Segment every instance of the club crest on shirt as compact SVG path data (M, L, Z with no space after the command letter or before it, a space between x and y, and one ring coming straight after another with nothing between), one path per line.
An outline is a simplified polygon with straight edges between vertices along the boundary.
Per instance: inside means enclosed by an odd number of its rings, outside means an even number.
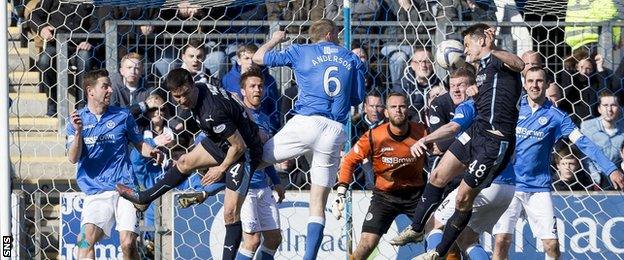
M545 117L543 116L538 119L538 123L541 125L546 125L548 123L548 119Z
M430 124L436 124L440 123L440 118L436 116L430 116L429 120Z
M217 126L215 126L213 127L213 131L218 134L219 133L223 132L224 131L226 127L225 124L221 124Z
M331 54L338 53L338 49L337 48L329 47L331 46L327 46L323 47L323 54L327 55Z
M485 80L487 76L486 74L480 74L482 75L477 75L476 80L478 86L481 86Z
M106 122L106 127L110 129L114 128L116 126L115 122L114 122L111 120L110 120Z

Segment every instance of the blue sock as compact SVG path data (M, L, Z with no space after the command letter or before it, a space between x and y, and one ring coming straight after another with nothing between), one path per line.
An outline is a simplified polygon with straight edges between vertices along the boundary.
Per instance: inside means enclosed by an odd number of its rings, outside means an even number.
M471 260L489 260L490 258L488 254L483 248L481 245L477 244L470 246L466 251L466 252Z
M323 234L325 221L324 217L310 216L307 228L306 245L305 254L303 260L315 260L323 238Z
M274 259L274 255L276 251L277 250L272 250L267 248L263 246L262 245L259 251L260 251L260 255L259 260L272 260Z
M253 259L254 253L241 247L236 255L236 260L249 260Z
M441 243L443 235L443 231L439 229L433 229L428 235L426 239L426 250L428 251L433 250Z

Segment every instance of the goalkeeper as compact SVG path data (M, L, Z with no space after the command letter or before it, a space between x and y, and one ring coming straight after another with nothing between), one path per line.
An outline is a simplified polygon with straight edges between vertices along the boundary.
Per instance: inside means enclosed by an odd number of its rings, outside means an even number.
M411 217L420 198L425 183L423 166L426 160L425 156L415 157L410 153L410 146L426 135L426 127L419 123L407 121L407 97L401 93L391 92L388 96L386 103L387 107L385 112L389 122L368 131L359 139L353 148L345 157L340 167L338 186L338 196L332 208L333 215L340 219L343 210L346 188L353 180L353 173L357 165L367 159L372 162L375 179L375 188L371 202L363 224L361 238L352 257L356 259L367 259L377 245L382 235L386 233L395 218L400 214L406 214Z

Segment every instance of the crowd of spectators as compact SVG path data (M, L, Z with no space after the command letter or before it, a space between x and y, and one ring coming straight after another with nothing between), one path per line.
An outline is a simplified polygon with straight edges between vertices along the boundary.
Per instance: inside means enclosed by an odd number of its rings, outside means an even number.
M192 146L199 133L189 111L176 107L161 86L168 72L178 67L193 73L196 83L223 86L227 91L241 95L239 83L241 74L251 69L261 69L264 76L264 93L260 110L269 117L272 131L276 132L292 116L289 112L298 92L291 81L277 81L267 70L252 63L251 58L263 40L245 35L268 34L268 26L230 26L190 23L196 21L236 21L257 20L280 21L306 21L327 18L339 21L343 19L341 9L343 0L313 0L271 1L257 5L206 8L183 2L175 8L138 8L102 6L55 0L33 0L28 3L32 10L26 14L28 27L40 42L35 69L41 72L40 91L48 95L47 116L57 117L58 70L56 60L60 58L55 44L59 33L106 33L106 20L145 20L175 22L136 26L121 26L117 28L118 35L106 35L119 38L118 60L105 60L103 39L75 39L69 43L68 60L74 73L73 86L80 86L82 73L110 62L118 63L119 71L110 71L113 88L111 104L129 108L141 128L144 140L166 152L174 160ZM443 22L452 26L452 21L523 21L511 0L353 0L352 5L352 21L410 21L410 26L354 26L352 32L357 39L350 48L369 67L366 82L367 95L364 104L354 110L352 134L353 142L365 132L385 122L384 107L385 94L392 90L407 93L412 120L425 122L431 101L449 89L445 73L436 73L432 53L434 29L443 29L425 25L419 21ZM607 157L618 165L624 165L624 123L621 119L620 102L624 96L624 65L612 71L604 65L605 59L592 48L577 48L564 62L564 70L552 71L546 97L558 107L569 114L583 133L599 146ZM561 142L553 153L553 189L558 190L598 190L611 188L609 182L589 160L584 160L575 147ZM308 161L302 157L274 165L287 189L309 189ZM505 35L511 35L527 67L522 75L531 67L544 67L544 56L533 49L528 30L524 27L500 28L504 46ZM137 179L144 188L150 187L163 169L152 165L135 152L132 157ZM365 164L356 171L355 188L368 189L374 187L370 165ZM306 26L289 23L283 28L297 38L306 33ZM456 26L444 27L447 38L458 38ZM237 34L240 38L226 40L208 35ZM76 87L71 92L78 101L84 99ZM153 224L153 208L146 215L147 224ZM367 39L367 34L377 34L385 37ZM192 182L185 187L198 187ZM137 44L141 38L144 44Z
M156 108L155 94L167 104L159 116L166 117L167 129L178 136L171 148L181 151L192 145L196 129L189 124L190 114L172 105L169 98L160 87L164 78L171 69L183 67L192 73L196 82L221 85L227 90L240 95L238 84L239 75L254 66L250 59L262 39L245 38L223 41L217 37L211 38L205 35L236 33L241 35L267 32L268 28L260 26L225 26L190 22L199 21L234 21L239 20L304 21L326 18L342 21L342 0L316 0L268 1L263 4L206 8L183 1L173 8L152 8L117 6L94 6L90 4L52 0L35 0L25 3L30 11L25 14L29 30L42 40L35 68L41 72L40 91L48 95L47 116L56 116L58 87L56 61L59 57L55 41L59 33L106 33L106 20L144 20L173 22L134 26L119 26L115 37L119 38L119 61L105 61L103 53L105 47L101 39L74 39L69 45L68 61L75 72L72 86L80 86L82 72L112 62L118 62L119 71L111 72L111 79L114 89L112 104L130 108L142 127L150 130L153 117L149 112ZM389 36L375 39L360 38L350 47L369 67L366 82L367 100L354 114L354 140L366 129L383 120L383 97L389 90L404 92L409 97L412 120L426 122L427 109L434 98L449 89L444 74L436 73L431 51L433 30L440 29L420 22L433 22L450 24L454 21L520 21L522 17L513 0L441 0L437 1L411 0L352 0L352 21L410 21L410 26L354 26L352 33L356 35L378 34ZM585 133L602 147L604 152L616 163L620 163L619 149L622 145L619 101L624 97L620 75L624 69L622 65L614 71L604 66L605 58L596 52L596 43L588 42L586 48L575 48L571 55L564 60L564 69L553 74L546 96L561 109L568 112ZM265 78L265 91L261 110L271 118L271 127L276 131L291 116L289 112L295 99L296 87L291 82L277 81L262 67ZM525 28L499 28L500 37L510 33L516 38L516 48L528 67L544 66L543 55L531 49L532 44L516 36L526 35ZM582 164L595 183L601 187L608 185L590 162ZM307 26L298 24L288 24L284 29L300 38ZM285 172L300 168L304 163L292 160L276 168ZM447 38L457 38L458 27L444 27ZM153 46L142 46L130 43L153 36ZM82 95L77 88L72 93L78 101L83 100ZM614 94L612 98L599 96L602 90ZM294 186L304 185L307 178L298 178ZM164 37L178 34L186 37ZM396 35L408 37L402 40Z

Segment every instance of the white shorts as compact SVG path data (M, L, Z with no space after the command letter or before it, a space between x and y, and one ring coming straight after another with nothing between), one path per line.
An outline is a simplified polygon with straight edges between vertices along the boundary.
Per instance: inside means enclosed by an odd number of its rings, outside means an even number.
M241 218L242 228L245 233L254 233L264 231L280 229L280 221L279 214L276 202L272 195L272 190L268 187L264 188L258 189L249 189L247 196L241 208Z
M556 219L554 214L553 205L550 192L523 192L517 191L509 207L502 216L494 228L493 235L504 233L513 234L519 218L527 218L531 229L535 237L541 239L557 239L557 234Z
M138 234L139 220L136 209L131 202L119 196L119 194L115 191L107 191L102 193L86 196L83 202L83 209L81 219L81 226L88 223L93 224L102 229L107 238L111 236L111 229L116 222L116 231L130 231Z
M338 170L340 161L340 154L343 144L346 140L346 135L344 131L344 126L340 123L321 116L311 116L295 115L292 119L291 118L279 132L265 143L263 153L263 161L272 164L288 160L301 155L312 155L310 166L310 173L311 183L321 186L328 187L334 187L336 180L336 174Z
M490 232L500 217L507 208L514 197L515 187L514 185L492 183L488 188L481 190L481 191L474 200L472 216L467 226L477 233ZM445 224L455 211L456 199L458 188L452 191L440 205L436 211L434 216L436 220L444 224Z

